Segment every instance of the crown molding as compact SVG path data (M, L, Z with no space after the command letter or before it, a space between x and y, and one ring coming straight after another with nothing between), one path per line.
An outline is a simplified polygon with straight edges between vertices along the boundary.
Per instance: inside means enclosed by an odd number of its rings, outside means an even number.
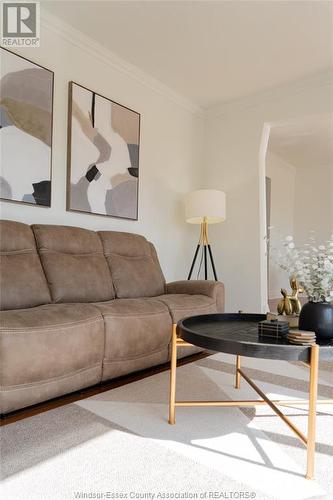
M333 67L326 70L304 78L300 79L253 94L237 99L231 100L209 108L205 109L206 116L213 117L217 117L232 112L232 113L249 108L258 106L262 104L271 102L286 97L303 93L315 89L326 87L332 87L332 97L333 95Z
M103 63L133 79L160 95L165 97L177 105L192 113L203 116L204 113L202 108L186 98L174 91L169 87L140 69L136 66L126 61L91 38L52 14L44 10L41 19L41 26L63 38L68 42L103 62Z

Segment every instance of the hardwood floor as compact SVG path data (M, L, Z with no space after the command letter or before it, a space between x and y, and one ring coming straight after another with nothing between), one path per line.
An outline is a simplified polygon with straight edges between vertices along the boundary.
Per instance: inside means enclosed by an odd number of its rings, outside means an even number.
M170 362L125 376L84 389L44 402L0 416L0 426L4 426L23 419L28 418L55 408L63 406L92 396L130 383L165 371L169 370L170 366ZM204 358L210 355L209 351L200 353L189 356L178 361L178 366L184 365Z

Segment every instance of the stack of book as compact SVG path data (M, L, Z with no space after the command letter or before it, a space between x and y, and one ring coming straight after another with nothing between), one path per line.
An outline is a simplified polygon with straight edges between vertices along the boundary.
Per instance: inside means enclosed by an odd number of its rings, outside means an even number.
M260 337L271 337L275 338L286 337L289 331L289 326L288 322L280 321L276 319L268 320L261 321L258 325L258 331Z
M309 331L295 330L291 330L287 335L288 342L295 345L302 345L306 346L308 345L312 345L316 343L316 334L313 332Z

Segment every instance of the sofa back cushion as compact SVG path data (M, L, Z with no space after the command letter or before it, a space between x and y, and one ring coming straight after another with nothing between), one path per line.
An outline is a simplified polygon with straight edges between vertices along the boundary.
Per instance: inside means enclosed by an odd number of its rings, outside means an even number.
M8 221L4 220L0 222L0 308L3 310L27 308L49 303L51 299L47 283L36 248L34 235L29 225L13 221Z
M38 249L47 280L50 288L53 302L96 302L109 300L114 298L114 290L109 269L103 253L103 249L98 233L84 229L67 226L45 225L33 225L33 229L36 239Z
M99 232L103 245L105 255L109 265L117 298L128 298L151 297L163 294L165 287L165 280L158 259L154 246L142 236L130 233L103 231Z

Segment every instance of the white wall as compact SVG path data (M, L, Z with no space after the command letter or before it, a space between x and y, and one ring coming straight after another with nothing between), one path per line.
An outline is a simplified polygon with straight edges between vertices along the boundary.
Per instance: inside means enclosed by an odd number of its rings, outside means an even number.
M297 244L300 245L308 241L309 235L309 231L315 231L315 237L318 244L324 244L330 237L333 226L333 213L332 209L333 203L333 165L306 165L297 167L296 187L295 196L295 213L294 217L295 237Z
M269 146L266 158L266 175L271 178L271 223L273 227L270 234L270 244L273 249L280 249L287 235L293 235L297 246L301 246L309 241L313 230L317 245L325 244L330 237L333 225L333 214L332 210L333 200L333 164L323 165L308 163L293 165L270 151ZM273 250L270 255L269 268L269 299L275 299L280 297L280 287L289 289L289 280L288 273L280 268L276 263Z
M289 289L289 281L287 273L282 270L276 263L274 257L274 250L280 247L283 240L289 235L294 235L295 195L296 197L296 167L286 162L279 157L268 150L266 158L266 174L271 180L271 217L270 224L272 228L270 232L270 246L273 250L269 263L269 278L268 282L269 288L269 299L280 297L280 289L285 288Z
M48 208L1 202L0 207L2 218L31 223L48 223L74 225L92 229L117 230L141 233L155 243L160 257L162 267L168 280L179 279L186 277L196 238L196 231L184 222L182 200L184 193L200 187L200 169L202 162L203 117L192 111L188 105L144 75L134 72L124 62L117 60L96 44L83 37L48 17L47 21L42 24L40 48L16 50L19 54L54 71L55 75L52 193L52 207ZM68 83L71 79L141 113L141 137L139 193L139 221L129 221L66 211L66 172Z
M262 180L265 173L263 160L259 155L264 130L269 124L296 118L302 116L309 116L327 112L333 109L333 74L330 72L256 96L236 102L232 102L211 111L207 119L205 149L205 186L224 190L227 195L227 221L216 228L215 256L220 276L226 285L226 311L260 311L266 309L267 299L265 292L267 277L264 271L262 250L263 246L262 238L265 225L262 200L264 184Z

